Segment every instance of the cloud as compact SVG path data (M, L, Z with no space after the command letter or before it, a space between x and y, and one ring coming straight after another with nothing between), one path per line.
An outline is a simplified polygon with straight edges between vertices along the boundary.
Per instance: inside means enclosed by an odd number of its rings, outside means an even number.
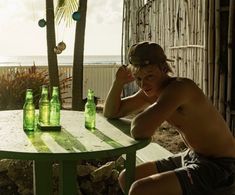
M100 0L98 1L88 1L87 16L87 20L93 23L106 23L110 24L118 22L120 22L120 18L122 14L122 1L112 0Z
M0 55L45 55L46 51L46 28L40 28L38 25L38 20L45 17L45 0L0 0L0 42L5 47L0 47ZM116 0L88 0L88 5L85 36L85 53L90 55L101 54L120 54L121 34L122 2L117 0ZM63 54L69 55L73 55L74 38L75 34L74 31L75 21L71 28L65 28L61 26L56 26L56 36L57 42L64 40L67 45L66 51Z
M35 21L39 19L40 17L44 17L45 15L45 2L41 0L29 0L9 0L5 1L1 0L0 3L0 10L1 10L0 14L1 18L0 23L5 23L6 21L11 23L12 20L20 22Z

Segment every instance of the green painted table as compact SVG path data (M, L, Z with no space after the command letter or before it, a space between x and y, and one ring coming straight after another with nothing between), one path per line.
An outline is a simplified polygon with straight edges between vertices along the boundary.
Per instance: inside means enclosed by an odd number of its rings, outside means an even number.
M77 111L61 111L61 119L62 131L58 132L44 132L37 130L33 132L24 132L22 126L22 110L9 111L0 111L0 158L30 160L34 160L34 194L39 195L53 195L52 182L52 165L54 160L60 163L59 180L59 193L62 195L76 195L76 165L78 160L92 159L114 157L119 155L126 154L126 162L127 178L126 193L127 195L131 184L133 182L136 156L136 150L140 149L149 144L150 140L137 141L128 136L129 128L129 124L124 120L108 120L100 114L97 115L96 129L92 131L88 130L84 127L84 113Z

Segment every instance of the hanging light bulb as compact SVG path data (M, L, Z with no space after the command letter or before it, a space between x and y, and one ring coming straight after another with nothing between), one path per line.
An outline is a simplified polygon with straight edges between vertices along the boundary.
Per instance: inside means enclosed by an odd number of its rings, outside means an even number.
M73 13L72 16L73 20L78 21L80 20L81 16L80 12L78 11L77 11Z
M59 44L58 42L57 48L62 51L65 50L66 46L66 45L62 40Z
M41 27L45 27L46 25L46 21L43 17L43 19L41 19L38 21L38 25Z

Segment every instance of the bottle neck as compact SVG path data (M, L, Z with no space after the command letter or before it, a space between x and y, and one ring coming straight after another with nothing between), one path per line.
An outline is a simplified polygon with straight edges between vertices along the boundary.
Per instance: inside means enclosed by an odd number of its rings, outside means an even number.
M53 87L52 93L52 97L59 97L59 92L58 87Z
M42 94L41 97L41 99L48 99L48 94Z
M59 98L58 93L52 93L52 98L58 98L58 96Z
M30 98L26 98L26 102L33 102L33 98L32 97Z
M87 99L89 101L94 101L94 94L92 90L88 90Z
M42 89L42 90L41 96L44 97L42 96L46 97L45 96L47 97L48 95L48 91L47 87L43 86Z
M24 99L28 102L33 102L33 94L31 90L28 90L26 93L26 99Z
M92 95L90 98L89 96L87 100L90 101L94 101L94 97Z

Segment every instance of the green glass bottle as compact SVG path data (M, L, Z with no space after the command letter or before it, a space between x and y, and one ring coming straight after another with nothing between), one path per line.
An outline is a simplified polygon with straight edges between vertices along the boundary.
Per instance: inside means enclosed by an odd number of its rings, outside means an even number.
M41 97L39 101L39 123L45 125L49 125L50 121L49 122L50 112L50 103L48 97L48 89L46 85L43 85L42 88Z
M33 102L33 94L32 89L27 89L26 94L25 102L23 108L23 129L26 131L32 131L34 130L35 120L35 106Z
M85 127L88 129L95 129L96 121L96 106L94 100L94 92L90 89L88 89L87 101L85 105Z
M52 92L52 97L50 101L50 125L57 126L61 125L60 124L60 114L61 106L59 98L59 91L58 87L55 87L54 85Z

